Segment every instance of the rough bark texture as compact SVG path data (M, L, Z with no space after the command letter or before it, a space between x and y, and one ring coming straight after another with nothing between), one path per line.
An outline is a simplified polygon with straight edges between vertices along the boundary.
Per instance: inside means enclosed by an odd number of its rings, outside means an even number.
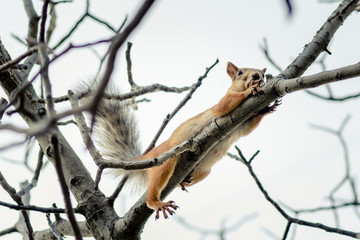
M175 172L168 185L163 192L162 197L166 197L185 177L210 148L234 129L275 100L291 92L353 77L360 75L360 63L351 66L307 77L299 78L315 60L326 48L337 29L355 8L358 1L352 0L345 0L334 13L330 16L311 42L305 47L303 52L280 74L268 82L263 89L264 93L249 99L227 116L215 120L193 139L199 146L193 151L182 154ZM51 137L56 135L60 144L62 164L67 185L78 203L79 210L86 218L88 227L96 239L139 239L144 226L153 211L146 207L145 195L121 218L117 215L112 206L102 192L98 190L88 171L55 124L53 122L46 131L36 136L37 141L50 161L54 163L54 156L53 147L50 141ZM31 101L39 98L31 84L20 93L20 100L15 105L19 113L30 128L36 123L47 123L45 104ZM16 70L0 71L0 84L11 101L18 89L26 83L21 71ZM11 60L0 41L0 61L1 65ZM38 53L33 53L29 58Z

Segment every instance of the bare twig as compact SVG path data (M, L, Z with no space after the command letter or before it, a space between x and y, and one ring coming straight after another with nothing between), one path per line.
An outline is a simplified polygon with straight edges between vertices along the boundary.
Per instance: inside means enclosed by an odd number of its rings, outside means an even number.
M60 53L55 55L47 64L44 64L44 67L48 67L48 66L59 58L63 56L68 52L73 49L77 49L84 48L104 43L111 41L111 39L106 39L104 40L100 40L95 42L77 45L69 44L69 46L61 52ZM30 81L22 83L12 95L12 97L6 109L13 105L17 102L19 97L37 78L42 72L44 70L43 66L32 78ZM33 65L36 61L37 60L30 60L31 64L29 67L29 64L23 64L28 67L27 72L29 72L30 71ZM54 102L59 102L63 101L68 100L68 99L67 95L56 99L55 100ZM38 102L39 103L45 103L45 99L38 98L33 100L32 99L32 103ZM0 40L0 48L3 52L4 51L3 46ZM43 54L47 55L45 49L43 49ZM34 54L29 57L35 56L33 57L37 58L37 54L36 57ZM26 77L27 75L23 76ZM64 98L66 99L61 99Z
M250 173L256 184L266 199L288 222L284 232L283 238L281 239L285 240L287 237L292 224L296 224L324 230L328 232L338 233L338 234L347 236L355 238L360 238L360 234L355 232L349 231L343 229L331 227L328 226L320 223L316 223L303 220L289 216L280 206L277 202L272 199L269 194L265 189L255 173L249 161L242 157L244 161L242 161L248 169ZM239 153L241 153L240 149L239 151L238 149Z
M109 204L113 205L114 202L123 188L125 184L129 177L129 174L125 174L122 178L117 187L113 193L109 198L109 200L108 198Z
M53 32L54 32L56 25L57 16L55 8L55 4L52 2L49 3L50 7L50 23L47 30L46 35L46 44L48 45L49 42L51 38Z
M27 136L23 141L18 141L10 143L6 145L0 147L0 151L12 148L13 147L19 146L25 144L28 140ZM0 124L0 130L1 128L2 124L1 126Z
M14 68L20 61L34 53L34 52L38 51L38 46L34 46L30 48L27 51L16 58L1 65L0 66L0 72L2 71L6 71L10 69L10 68ZM20 66L16 68L23 68ZM26 68L26 65L25 66Z
M47 111L47 115L50 117L55 114L54 101L53 103L52 92L52 87L50 81L49 72L49 68L50 60L47 53L46 46L44 42L40 42L39 45L39 52L40 60L42 68L41 73L41 78L45 91L46 107Z
M16 226L13 226L11 227L0 231L0 236L6 235L12 233L17 232Z
M98 165L98 167L95 179L95 183L96 189L98 189L101 178L104 168L100 165L99 167Z
M28 31L27 38L29 46L30 47L34 45L35 45L37 37L38 31L38 25L40 18L37 14L35 10L33 5L32 0L23 0L25 10L29 19L28 26Z
M284 1L286 5L288 10L288 14L289 16L292 15L293 11L293 7L291 1L292 0L284 0Z
M105 71L99 83L98 88L93 97L89 105L91 106L91 112L94 117L92 123L92 127L95 120L95 115L97 107L97 104L103 95L105 91L107 85L113 72L116 60L117 55L120 48L132 32L139 24L154 2L156 0L145 0L133 19L126 27L123 31L115 36L110 46L108 51L109 55Z
M332 101L336 101L340 102L360 97L360 93L350 95L343 97L334 97L331 95L327 96L323 96L319 94L312 91L306 90L306 91L308 94L321 99L326 100Z
M250 214L243 217L237 221L237 222L230 226L225 226L225 222L223 221L218 229L207 229L197 226L194 225L185 220L184 218L178 217L175 218L182 226L192 231L197 232L200 234L204 237L210 235L214 235L219 237L219 239L224 239L226 238L221 238L225 235L237 230L250 221L258 217L258 213L254 213Z
M98 79L100 73L103 65L109 54L109 48L106 53L101 57L99 65L98 70L94 78L94 79ZM122 30L126 23L128 19L128 16L126 15L123 21L117 30L116 33L118 33Z
M205 79L210 71L219 61L218 59L217 59L214 64L207 68L204 74L198 78L198 81L192 86L190 90L184 98L175 109L174 109L172 113L167 115L162 124L160 128L156 134L154 138L148 147L145 151L145 153L149 152L152 148L153 149L157 141L165 128L169 122L177 113L191 98L194 92L201 86L203 79Z
M17 193L20 197L24 195L29 192L29 191L37 186L37 184L41 169L43 165L43 160L44 154L41 149L40 149L38 157L38 161L37 166L35 170L34 175L32 179L31 183L27 184L24 188L17 192Z
M284 206L284 207L293 212L296 214L307 213L313 213L321 211L327 211L337 209L344 208L352 206L360 206L360 202L345 202L347 203L343 203L330 206L324 206L312 208L302 209L294 209L290 207L283 203L280 204Z
M55 237L59 240L63 240L62 236L60 236L62 235L58 233L55 227L50 218L50 213L47 213L46 216L48 224L48 225L50 228Z
M13 131L20 133L24 133L30 136L35 136L40 134L46 131L53 124L57 123L57 121L63 118L76 113L84 111L89 111L92 107L91 103L89 104L85 104L75 109L65 111L61 113L54 114L54 115L46 119L34 124L30 129L22 128L17 127L10 124L0 125L0 130L5 129ZM179 88L169 87L159 84L155 84L145 87L141 87L136 91L118 95L105 94L104 98L108 99L119 100L123 100L128 99L132 97L146 94L150 92L162 91L167 92L177 92L177 93L188 90L188 87ZM62 96L59 101L64 101L69 99L68 96ZM38 98L31 103L38 102L42 104L43 100ZM82 93L81 93L78 97L87 95Z
M338 207L337 206L335 198L335 194L347 183L349 184L352 191L353 199L350 203L346 204L342 204L342 206L347 206L351 205L357 207L358 195L355 185L356 185L350 172L351 169L350 164L349 153L347 145L345 140L343 136L343 131L351 116L349 115L345 117L338 130L331 129L323 126L315 125L310 125L315 128L335 135L339 140L343 150L344 156L345 169L345 173L343 177L335 187L330 192L328 197L331 202L336 224L339 227L339 217L337 211ZM359 211L355 208L356 214Z
M127 65L127 69L128 81L131 87L131 90L136 90L138 87L138 85L134 82L132 74L132 63L130 53L132 45L131 41L130 43L129 41L127 44L127 49L125 53L126 57Z
M275 68L280 72L284 70L274 61L274 60L270 55L269 50L268 43L266 38L264 38L263 41L263 45L260 45L260 48L263 52L266 58L274 68Z
M57 174L59 179L62 192L63 195L66 208L66 213L73 229L75 237L77 240L81 240L82 236L81 231L77 223L71 203L69 190L65 179L61 161L61 157L60 148L59 144L58 139L54 134L51 139L51 141L53 148L53 153L55 160L55 166Z
M0 184L3 188L6 192L7 191L10 196L19 206L23 206L24 204L20 196L17 194L15 189L9 185L4 177L0 170ZM27 236L28 236L30 240L34 240L33 235L33 229L31 225L27 211L21 211L23 219L24 222L27 230Z
M140 160L134 161L113 161L107 160L100 163L99 162L99 167L103 168L101 169L108 168L121 168L127 170L143 169L161 165L166 162L166 161L179 155L184 152L189 151L194 151L199 148L198 147L198 143L195 141L191 139L185 141L177 146L165 152L159 156L155 158L151 159Z
M45 29L47 17L47 13L48 7L50 1L48 0L44 0L44 2L42 10L42 14L41 18L40 27L39 42L41 43L45 43Z
M131 91L137 90L138 89L138 85L134 82L132 72L132 63L130 53L132 45L132 43L130 42L128 42L127 47L127 49L125 53L126 56L127 68L128 81L131 87ZM134 97L129 100L129 103L134 110L137 110L137 105L135 99L135 97Z
M179 88L175 87L170 87L156 83L151 85L139 87L138 88L137 90L126 93L120 94L112 94L104 93L103 98L110 100L114 100L121 101L129 99L135 97L143 95L154 92L164 92L181 93L190 89L190 87L183 87ZM59 103L64 101L68 101L69 99L68 95L58 97L54 98L54 103ZM78 98L80 99L89 96L90 92L86 91L88 92L84 92L76 93ZM33 102L44 103L45 103L44 99L34 99Z
M62 122L57 122L57 126L65 126L71 124L77 125L76 121L75 121L71 119L71 120L66 121Z
M74 234L72 227L69 221L66 220L55 216L55 220L52 224L53 226L47 229L40 231L35 232L35 235L36 239L54 239L55 235L54 236L53 228L62 236L73 236ZM93 239L93 236L86 224L86 220L78 223L80 227L83 237L92 237Z
M80 131L81 136L89 152L93 159L96 164L99 164L99 162L104 161L101 155L97 149L96 149L95 145L92 140L90 134L89 129L86 124L85 118L82 113L82 112L78 111L80 112L74 113L74 115L75 119ZM71 104L72 108L74 109L78 109L79 107L78 99L76 94L75 94L71 91L69 91L68 94Z
M65 210L66 209L58 208L50 208L42 207L31 205L19 205L11 204L6 202L0 201L0 205L14 210L22 210L39 212L44 213L55 213L57 214L62 213L66 213ZM78 209L75 208L74 211L75 213L79 213Z
M105 21L100 19L89 12L90 6L90 1L88 0L86 2L85 12L84 13L78 20L66 35L56 44L55 45L52 49L56 50L59 47L68 39L71 37L71 36L76 30L80 25L82 23L83 23L87 16L91 18L97 22L104 25L108 28L115 33L117 32L110 24Z

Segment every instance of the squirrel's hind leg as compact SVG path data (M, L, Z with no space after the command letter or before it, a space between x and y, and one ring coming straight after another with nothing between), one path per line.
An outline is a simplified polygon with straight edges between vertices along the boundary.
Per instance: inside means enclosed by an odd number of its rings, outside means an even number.
M164 163L163 165L149 169L148 176L148 189L146 202L148 207L156 210L155 219L159 219L160 212L162 212L165 219L168 219L168 214L173 215L178 207L173 201L164 202L160 200L161 193L167 184L170 178L173 174L178 159L178 155L177 157L171 159Z

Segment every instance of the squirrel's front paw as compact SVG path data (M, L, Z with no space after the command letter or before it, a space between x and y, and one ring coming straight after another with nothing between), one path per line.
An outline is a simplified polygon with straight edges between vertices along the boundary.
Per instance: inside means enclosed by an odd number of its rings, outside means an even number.
M165 219L168 219L168 214L172 215L175 214L175 211L172 210L177 210L179 208L175 203L174 201L169 201L167 202L162 202L162 205L157 208L155 216L155 220L158 220L160 217L160 212L162 212Z
M254 96L258 94L259 93L263 93L262 89L261 91L261 86L265 85L264 84L264 81L262 80L255 80L250 83L251 94Z

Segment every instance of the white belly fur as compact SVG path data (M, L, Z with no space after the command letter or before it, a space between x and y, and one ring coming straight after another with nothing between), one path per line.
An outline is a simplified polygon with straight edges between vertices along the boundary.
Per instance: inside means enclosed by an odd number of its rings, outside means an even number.
M244 127L240 126L238 128L233 131L227 136L213 147L208 152L196 167L193 171L198 171L202 172L205 171L209 171L212 166L218 161L226 155L228 150L234 142L236 142L243 135L243 128Z

